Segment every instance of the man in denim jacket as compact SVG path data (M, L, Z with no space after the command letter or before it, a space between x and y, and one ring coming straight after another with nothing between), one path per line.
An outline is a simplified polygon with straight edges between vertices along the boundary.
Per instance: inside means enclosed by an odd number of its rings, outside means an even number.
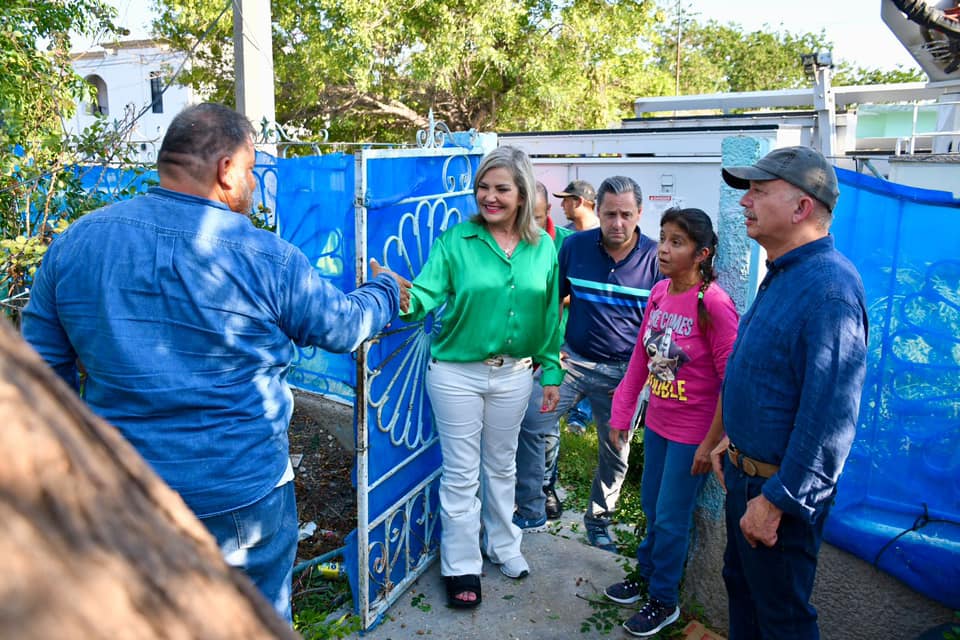
M741 318L738 337L728 362L722 395L723 423L729 440L714 451L713 466L726 484L727 545L723 573L729 596L730 639L808 640L818 638L817 614L810 601L824 523L855 434L861 393L866 371L867 321L864 288L855 267L835 249L829 229L838 192L835 170L820 153L802 146L773 150L753 166L723 168L723 179L734 188L747 190L742 199L747 234L767 251L767 273L751 306Z
M291 576L299 530L286 434L294 403L285 379L296 345L314 345L331 351L350 352L389 323L408 299L404 280L370 262L374 278L348 295L321 279L302 252L272 233L254 228L249 219L255 187L253 130L247 118L219 104L189 106L172 121L158 155L160 185L144 195L100 209L74 222L51 246L36 277L23 322L23 335L64 380L79 390L78 369L85 371L84 398L96 413L114 424L214 534L228 563L244 569L284 619L290 621Z

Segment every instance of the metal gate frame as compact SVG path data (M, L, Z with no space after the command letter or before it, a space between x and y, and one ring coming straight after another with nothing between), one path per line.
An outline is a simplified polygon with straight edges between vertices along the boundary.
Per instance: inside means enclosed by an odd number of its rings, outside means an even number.
M439 555L440 535L438 489L440 474L439 444L422 381L429 361L430 336L439 328L431 313L424 321L408 324L398 320L375 340L364 344L357 353L356 454L358 523L356 537L358 565L353 597L364 630L374 628L384 613ZM356 213L358 286L364 278L370 257L410 280L421 270L434 239L445 229L468 217L475 209L472 190L473 174L485 150L476 144L472 148L450 147L428 149L364 150L358 158ZM409 163L421 159L443 166L439 193L421 193L423 176L419 173L415 184L396 187L403 193L377 200L371 188L376 172L393 161ZM404 210L388 236L383 229L394 221L368 226L370 212L399 207ZM374 452L377 459L398 458L392 468L377 470L371 462ZM389 437L389 449L372 450L372 445L385 448Z

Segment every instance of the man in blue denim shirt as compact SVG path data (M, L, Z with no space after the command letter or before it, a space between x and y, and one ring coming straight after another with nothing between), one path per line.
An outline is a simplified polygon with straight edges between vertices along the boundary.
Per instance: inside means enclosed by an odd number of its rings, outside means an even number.
M723 423L729 440L714 451L714 467L726 487L727 544L723 574L729 594L730 640L793 640L819 638L816 612L810 602L822 532L855 431L866 366L867 317L863 284L854 266L836 250L829 229L838 192L835 170L820 153L801 146L774 150L753 166L723 168L723 178L732 188L748 189L742 200L748 235L766 249L768 271L750 308L741 319L738 337L728 363L722 396ZM725 467L719 469L725 451Z
M286 433L294 404L285 379L296 345L312 345L338 352L352 351L392 320L408 299L404 281L371 262L374 279L346 295L319 277L301 251L270 232L256 229L249 219L255 188L253 130L247 118L221 105L201 104L187 108L172 121L158 154L159 186L145 195L100 209L74 222L51 246L38 272L24 316L23 335L41 355L74 388L78 388L78 367L86 373L85 400L99 415L116 425L159 475L180 495L216 538L228 563L244 570L289 623L291 576L299 532Z

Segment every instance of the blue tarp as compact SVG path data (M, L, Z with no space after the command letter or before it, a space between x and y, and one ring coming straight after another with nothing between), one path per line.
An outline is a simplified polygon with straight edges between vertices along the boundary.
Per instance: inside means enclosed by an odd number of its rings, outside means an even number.
M960 609L960 202L947 193L902 186L853 172L838 170L841 193L832 228L839 249L857 265L866 289L870 327L867 377L861 402L857 437L840 482L836 504L826 524L826 540L888 571L918 591L953 608Z
M276 212L279 235L302 250L321 275L342 291L348 292L356 289L356 233L354 201L355 158L351 155L338 153L289 159L273 159L270 167L263 160L264 176L276 170ZM306 390L338 398L352 404L355 396L356 376L356 362L351 354L334 354L312 347L298 350L288 379L291 384Z

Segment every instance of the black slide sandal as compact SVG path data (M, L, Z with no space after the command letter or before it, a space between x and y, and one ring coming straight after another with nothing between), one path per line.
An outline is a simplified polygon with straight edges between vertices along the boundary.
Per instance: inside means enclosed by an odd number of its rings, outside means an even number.
M481 603L481 584L479 575L461 575L457 576L444 576L448 602L448 606L455 608L473 608ZM459 599L455 596L465 593L472 593L476 595L476 600L472 601L467 601Z

